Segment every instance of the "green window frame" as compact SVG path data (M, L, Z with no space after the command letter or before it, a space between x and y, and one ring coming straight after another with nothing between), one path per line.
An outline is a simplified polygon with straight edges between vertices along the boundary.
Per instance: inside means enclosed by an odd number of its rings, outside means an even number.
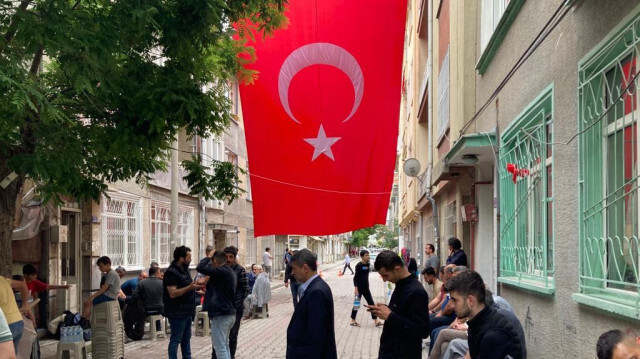
M552 144L553 124L553 85L550 85L528 105L526 109L506 128L501 137L499 165L500 181L500 208L501 212L500 231L500 264L498 281L507 284L544 294L552 295L555 291L554 269L553 202L553 148ZM513 165L517 167L516 174L508 168Z
M579 293L573 294L573 299L577 302L636 319L640 319L639 239L640 235L640 197L637 190L640 185L638 169L640 154L638 123L640 115L637 92L637 80L633 81L637 72L640 46L640 16L637 12L626 20L584 58L580 61L578 70L579 80L578 94L579 108L579 150L580 172L579 184L580 198L580 246Z

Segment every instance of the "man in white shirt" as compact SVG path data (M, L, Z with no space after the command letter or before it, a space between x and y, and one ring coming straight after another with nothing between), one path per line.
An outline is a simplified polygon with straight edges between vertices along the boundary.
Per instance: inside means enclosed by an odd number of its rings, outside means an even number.
M262 256L264 272L268 274L270 280L272 277L272 261L273 257L270 253L270 249L268 246Z
M349 268L351 272L352 275L354 275L354 272L350 265L350 259L349 255L345 252L343 253L345 254L344 267L342 273L345 274L346 269Z

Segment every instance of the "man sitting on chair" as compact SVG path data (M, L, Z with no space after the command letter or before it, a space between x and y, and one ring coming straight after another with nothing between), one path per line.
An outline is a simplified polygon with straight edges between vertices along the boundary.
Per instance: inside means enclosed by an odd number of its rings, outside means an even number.
M261 312L271 299L271 286L268 274L262 271L262 266L257 265L255 266L257 277L253 288L252 295L252 305L257 307L259 312Z
M140 299L144 305L145 316L148 316L162 314L164 305L163 300L163 286L162 273L159 267L151 267L149 270L149 275L148 279L140 281L133 292L132 297L135 299ZM161 330L161 323L157 322L156 327L157 330Z

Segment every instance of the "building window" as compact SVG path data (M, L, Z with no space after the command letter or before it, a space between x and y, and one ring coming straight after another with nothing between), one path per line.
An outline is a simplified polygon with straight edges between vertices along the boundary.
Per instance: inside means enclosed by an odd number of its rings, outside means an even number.
M213 174L212 166L215 161L224 161L224 146L221 138L217 137L210 137L208 138L203 138L202 141L203 162L207 169L207 173ZM207 206L211 208L218 209L223 209L223 201L213 199L207 201Z
M227 148L226 150L225 148L225 153L226 161L231 163L236 169L236 174L238 174L238 157L236 153ZM236 195L237 193L237 188L239 184L240 183L235 182L236 190Z
M449 128L450 99L449 90L450 70L449 49L447 51L439 73L438 84L438 102L437 107L438 115L437 126L438 144L446 134L446 133Z
M510 0L482 0L481 7L481 51L484 51L500 21L508 5Z
M555 290L554 281L553 203L553 147L551 146L553 129L553 88L549 87L522 112L509 126L504 132L501 139L499 166L500 176L500 205L502 218L500 222L500 266L499 281L551 295Z
M101 216L101 233L103 254L110 257L113 267L122 266L126 268L142 267L142 242L140 210L140 201L121 198L110 194L110 198L104 197L102 201Z
M640 299L640 255L639 246L640 220L638 188L640 181L638 174L639 140L637 126L638 116L637 75L640 40L635 34L640 22L639 15L609 39L579 63L579 71L580 179L580 265L580 293L573 298L585 304L598 305L589 299L608 300L607 310L640 319L637 304Z
M157 262L162 266L170 264L173 258L173 249L178 246L184 245L194 250L194 217L192 208L182 207L179 210L178 218L177 239L177 243L171 243L170 239L171 229L171 212L168 204L156 203L152 203L151 208L151 260ZM192 252L195 260L195 251Z

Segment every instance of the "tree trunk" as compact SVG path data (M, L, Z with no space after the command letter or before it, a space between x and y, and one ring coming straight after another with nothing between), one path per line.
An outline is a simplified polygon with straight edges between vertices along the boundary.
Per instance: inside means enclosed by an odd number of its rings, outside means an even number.
M16 210L16 203L17 197L24 181L24 176L18 176L4 189L0 186L0 275L11 277L12 273L12 241L13 223ZM0 162L0 183L12 172L4 163Z

